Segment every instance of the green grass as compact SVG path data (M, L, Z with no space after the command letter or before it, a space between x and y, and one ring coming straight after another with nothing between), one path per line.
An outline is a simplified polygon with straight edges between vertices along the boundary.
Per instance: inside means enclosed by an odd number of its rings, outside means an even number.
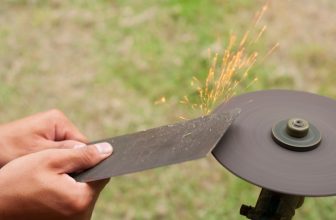
M191 95L196 93L189 85L192 75L204 80L209 68L208 48L224 48L231 33L235 32L240 36L245 32L250 23L254 13L262 6L262 1L237 0L193 1L166 0L110 1L105 0L91 1L53 1L5 0L0 7L0 121L4 122L36 112L56 107L64 111L90 139L95 140L177 121L178 115L196 115L188 109L178 103L183 95ZM255 204L259 189L232 175L211 158L148 171L136 174L113 178L100 197L94 215L95 220L116 219L183 219L187 220L202 219L244 219L238 215L241 203ZM322 39L317 43L295 42L296 47L282 46L279 51L286 51L285 55L277 55L258 64L251 70L251 80L256 76L260 80L247 89L248 81L242 83L240 92L271 88L299 88L297 78L302 79L306 83L304 89L336 97L336 91L334 86L336 65L334 48L326 47L326 42ZM296 219L334 219L336 215L334 198L322 198L320 199L308 199L297 215ZM264 21L271 24L268 31L276 34L268 35L253 48L264 54L272 44L296 33L294 32L277 34L276 24L272 27L276 10ZM305 74L287 74L287 67L294 66ZM154 105L154 101L161 96L167 96L167 103L163 105ZM297 15L282 14L284 17ZM305 29L308 35L311 30Z

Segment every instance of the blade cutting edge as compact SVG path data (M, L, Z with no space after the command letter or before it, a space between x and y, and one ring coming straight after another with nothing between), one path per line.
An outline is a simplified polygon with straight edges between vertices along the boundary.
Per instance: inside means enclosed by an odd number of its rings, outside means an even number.
M108 142L113 146L114 150L112 155L94 167L73 176L78 182L88 182L131 173L137 172L154 168L183 162L198 159L207 156L217 144L239 113L241 109L235 109L228 112L215 112L211 114L183 122L164 126L108 139L94 142L94 143L103 142Z

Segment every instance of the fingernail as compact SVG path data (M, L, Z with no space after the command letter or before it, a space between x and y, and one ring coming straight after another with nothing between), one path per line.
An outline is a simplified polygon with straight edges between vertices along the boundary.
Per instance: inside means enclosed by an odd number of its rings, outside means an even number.
M106 142L101 142L103 143L99 143L95 144L96 147L100 154L108 154L112 153L113 149L113 148L110 144Z
M75 149L81 148L87 146L86 144L85 144L77 144L72 147Z

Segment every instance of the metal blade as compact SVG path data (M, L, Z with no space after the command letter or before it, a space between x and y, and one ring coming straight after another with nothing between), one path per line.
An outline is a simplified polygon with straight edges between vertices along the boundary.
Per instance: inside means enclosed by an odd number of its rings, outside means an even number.
M81 173L74 176L77 181L84 182L88 182L120 175L137 172L157 167L193 160L204 157L214 148L238 114L241 111L237 109L230 112L218 112L191 120L175 124L168 125L148 130L116 137L96 142L109 142L114 148L113 154L108 158L96 166Z

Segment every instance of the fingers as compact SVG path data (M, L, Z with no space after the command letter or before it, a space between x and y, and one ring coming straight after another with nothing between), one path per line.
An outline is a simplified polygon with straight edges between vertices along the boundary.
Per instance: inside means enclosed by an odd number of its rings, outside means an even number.
M42 141L44 142L39 145L40 146L44 147L44 149L68 149L77 148L77 146L85 146L87 145L82 142L77 141L73 140L57 141L46 140L44 140Z
M76 197L71 204L75 204L74 207L78 207L76 208L81 212L79 213L84 213L85 218L82 219L91 219L91 216L96 202L99 196L99 195L108 182L110 180L106 179L108 180L101 180L93 182L87 183L76 183L76 187L75 188L79 190L79 193ZM80 199L77 198L82 198Z
M50 164L57 169L61 173L71 173L87 169L96 165L106 158L112 154L113 148L109 143L104 142L102 143L98 143L94 145L84 146L79 148L71 149L63 149L55 150L55 155L53 155L52 160Z
M93 191L95 195L99 194L108 183L111 180L109 179L103 179L105 180L100 180L87 183L91 190L92 191Z
M56 109L49 111L45 113L47 116L48 120L52 121L54 125L54 140L56 141L71 140L76 140L81 142L86 143L89 141L87 139L73 124L64 114L64 113Z
M77 141L73 140L64 140L66 141L60 141L56 142L55 141L56 145L58 145L58 148L68 148L66 149L76 148L76 146L85 146L87 145L82 142Z
M92 182L86 183L87 189L90 193L92 196L92 200L91 207L93 210L94 206L94 205L97 200L99 196L99 195L104 188L108 183L110 179L106 179L104 180L100 180Z

